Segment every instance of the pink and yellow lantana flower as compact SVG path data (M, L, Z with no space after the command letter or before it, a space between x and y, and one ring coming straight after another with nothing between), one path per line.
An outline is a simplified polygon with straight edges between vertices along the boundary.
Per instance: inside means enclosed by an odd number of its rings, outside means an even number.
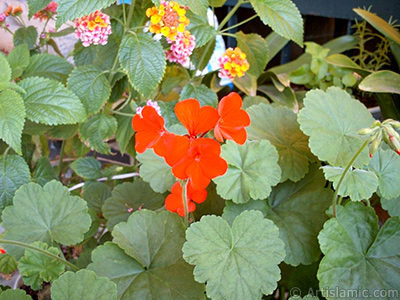
M74 28L76 29L75 34L76 38L78 38L82 41L82 45L87 48L90 44L99 45L105 45L108 41L108 37L112 32L111 30L110 17L100 11L97 11L87 16L84 16L75 20Z
M229 47L224 54L219 58L220 70L219 74L218 74L220 78L227 78L232 79L236 77L240 77L244 76L245 72L249 70L250 66L246 58L246 54L242 52L240 48L236 47L235 49Z

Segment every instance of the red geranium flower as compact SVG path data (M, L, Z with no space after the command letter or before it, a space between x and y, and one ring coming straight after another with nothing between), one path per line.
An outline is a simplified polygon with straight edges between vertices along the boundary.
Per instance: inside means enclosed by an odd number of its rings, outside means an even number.
M185 212L183 196L183 189L180 183L176 182L171 189L171 194L166 197L165 204L166 209L172 212L177 212L180 216L185 217ZM186 193L187 205L188 213L195 211L196 207L194 202L199 203L204 202L207 196L207 192L205 189L201 190L194 190L192 186L189 181L187 185Z
M247 133L244 127L249 126L250 124L250 118L245 110L241 109L242 105L242 99L239 94L232 92L226 96L222 98L218 106L219 119L214 129L214 133L215 137L218 141L222 142L226 139L233 140L240 145L244 144L247 138Z

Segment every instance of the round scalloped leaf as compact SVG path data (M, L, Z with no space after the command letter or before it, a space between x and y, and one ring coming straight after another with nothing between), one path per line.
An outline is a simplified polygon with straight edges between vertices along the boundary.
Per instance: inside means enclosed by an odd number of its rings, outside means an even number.
M0 295L0 300L32 300L32 299L29 295L28 296L24 290L20 289L12 290L14 289L8 289L6 290L1 292Z
M400 217L400 195L399 197L391 199L381 198L381 204L382 208L386 210L391 217L398 216Z
M396 198L400 196L400 179L399 175L400 165L400 156L391 150L386 150L378 149L377 153L372 158L369 165L369 169L371 170L377 175L379 182L378 192L382 197L387 199Z
M123 38L120 46L119 57L122 68L126 70L130 81L134 88L146 98L148 98L163 78L166 66L166 60L164 51L160 43L147 34L139 34L135 35L129 34Z
M229 140L222 147L221 157L227 161L228 165L228 171L223 175L213 179L217 186L217 193L225 199L230 199L237 203L245 203L252 199L265 199L271 193L271 187L279 183L281 176L281 170L278 164L278 153L276 149L268 140L264 140L251 142L247 142L243 145L239 145L234 142Z
M180 100L183 100L191 98L197 99L199 101L201 106L208 105L217 108L218 102L218 97L216 93L214 91L203 84L199 85L201 86L196 86L190 82L184 86L181 92L180 96Z
M2 215L3 221L2 225L6 232L5 239L14 240L29 243L37 241L41 241L51 245L54 241L66 245L73 245L82 241L84 237L84 233L90 228L91 220L86 202L78 196L71 196L67 188L57 181L51 181L43 187L35 183L30 183L23 186L16 191L13 201L13 205L8 207L4 210ZM23 249L19 247L7 246L7 251L19 257L23 255Z
M102 213L102 207L104 203L107 198L111 197L111 187L106 184L107 183L90 180L86 181L84 185L82 190L83 190L82 196L86 201L87 202L89 207L93 209L96 213Z
M322 291L323 296L330 295L329 299L344 299L335 291L352 291L361 289L372 296L377 291L391 291L386 296L378 299L397 300L400 293L400 247L400 221L399 217L393 217L387 220L379 231L378 219L373 209L358 202L350 202L344 207L338 205L337 216L326 222L318 237L322 251L325 255L320 264L317 276L320 283L320 287L324 287ZM367 299L363 297L358 299Z
M212 216L205 216L198 222L192 224L186 231L186 242L183 247L183 257L189 263L195 265L194 273L195 279L199 282L207 282L206 289L208 297L218 299L260 299L263 294L271 294L275 289L280 278L280 271L278 265L285 257L284 244L278 237L279 233L278 229L271 220L264 219L262 213L255 211L245 211L233 221L232 228L222 217Z
M352 201L360 201L364 199L369 199L372 195L377 189L378 185L378 178L373 172L361 169L355 169L351 170L348 170L346 175L341 183L338 193L340 196L345 197L349 196ZM322 168L326 179L333 182L333 186L336 190L339 181L343 173L344 168L328 166L323 166Z
M27 92L23 97L26 110L26 117L31 121L48 125L71 124L82 122L86 119L86 114L83 105L77 96L71 91L66 88L60 83L56 81L44 78L34 77L25 79L20 82L20 86Z
M304 177L308 171L309 162L316 160L308 147L308 137L301 131L297 120L297 116L293 111L288 108L281 106L274 107L267 104L259 104L251 107L247 110L251 119L251 123L247 130L249 139L254 140L267 139L275 146L278 151L279 157L278 163L282 170L282 174L281 183L288 179L295 182Z
M369 127L374 120L372 116L361 102L352 98L347 92L336 87L329 87L326 92L319 90L313 90L307 93L304 99L304 108L298 113L298 121L303 132L310 137L309 142L309 146L312 152L322 161L327 161L330 165L340 167L345 167L363 144L363 139L359 137L357 132L363 128ZM369 162L368 150L366 147L354 163L355 168L360 168Z
M53 300L74 300L78 299L93 300L117 300L117 290L116 285L107 278L103 277L98 277L93 271L82 269L75 273L69 271L60 276L57 280L52 283L51 290L51 296Z

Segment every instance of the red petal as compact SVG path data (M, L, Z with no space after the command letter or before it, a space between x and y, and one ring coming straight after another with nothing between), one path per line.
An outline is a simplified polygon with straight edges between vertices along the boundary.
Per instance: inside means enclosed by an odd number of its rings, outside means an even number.
M164 157L168 165L172 167L173 166L177 164L180 160L187 155L188 150L190 146L190 142L188 138L184 136L180 136L174 135L174 137L170 138L168 146L165 154Z
M242 99L239 94L236 93L236 92L232 92L227 95L228 96L223 97L219 103L218 108L218 115L223 116L233 110L237 110L241 108L242 106Z
M187 171L186 171L192 184L193 189L196 190L202 190L206 188L210 182L210 178L207 177L203 172L200 162L194 162L188 166Z
M137 152L142 153L148 148L150 148L156 143L159 138L159 133L155 132L137 132L135 136L135 149Z

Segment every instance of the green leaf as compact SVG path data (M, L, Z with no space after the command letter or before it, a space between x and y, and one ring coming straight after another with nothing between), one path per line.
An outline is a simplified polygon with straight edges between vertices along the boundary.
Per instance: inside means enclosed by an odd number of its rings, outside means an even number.
M21 27L17 30L15 31L13 39L14 46L17 46L23 44L27 44L30 50L31 49L35 46L38 37L38 33L35 27L33 26L29 26L27 27Z
M54 281L51 287L51 295L53 300L73 300L77 299L94 300L117 300L117 289L115 284L105 277L99 277L92 271L82 269L75 273L71 272L67 272Z
M373 156L369 164L369 169L374 172L377 176L379 181L378 192L383 198L389 199L396 198L400 196L400 178L398 175L398 171L400 168L400 158L398 154L391 150L386 150L378 149L377 153Z
M221 7L225 4L227 0L210 0L209 3L210 6L215 8L217 7Z
M309 142L309 146L312 152L322 161L327 161L330 165L340 167L345 167L360 148L364 141L359 137L357 133L361 128L365 128L370 126L374 119L362 103L354 99L346 92L336 87L329 87L326 92L319 90L313 90L307 93L304 102L304 108L298 113L298 121L303 132L310 137ZM354 163L354 167L359 168L368 163L369 160L368 149L365 148Z
M247 73L244 76L240 77L235 77L233 81L234 85L243 92L247 95L252 96L256 96L257 92L257 79L253 76Z
M268 61L269 54L268 45L264 38L257 34L246 34L241 31L235 34L237 39L238 47L246 54L246 58L250 65L250 68L247 73L256 77L259 77L263 72L265 68Z
M211 58L215 48L216 43L216 39L211 39L205 46L196 48L194 50L191 57L191 61L195 66L197 70L204 70L207 66L207 65Z
M246 109L254 105L261 104L259 103L269 104L269 102L267 98L260 96L246 96L243 98L243 102L242 109Z
M86 119L86 114L84 108L79 99L74 93L66 88L59 82L52 80L38 77L26 78L19 83L21 87L26 90L26 94L23 95L26 111L26 117L33 122L49 125L70 124L79 123Z
M197 204L196 205L196 209L193 213L194 217L195 220L199 220L203 215L222 215L225 205L226 201L218 195L216 190L216 186L212 181L208 186L206 190L207 190L207 199L203 203Z
M384 210L386 210L391 217L398 216L400 217L400 195L399 197L391 199L381 198L381 205Z
M128 145L134 134L134 132L132 126L132 117L129 116L119 115L116 114L114 115L117 121L118 125L118 127L115 135L117 142L118 142L121 154L123 154L126 150ZM136 113L129 107L131 106L127 106L121 110L121 112L130 114L134 115Z
M8 82L11 80L11 76L12 72L11 68L8 62L6 57L1 53L0 54L0 82Z
M352 59L345 55L341 54L333 54L324 59L327 63L340 67L356 71L357 72L364 76L368 75L371 71L362 68L353 61Z
M223 175L212 180L217 184L217 192L223 198L232 200L236 203L245 203L252 199L264 199L269 196L272 187L279 183L281 176L281 170L278 164L278 154L275 147L267 140L248 142L241 146L232 141L228 141L222 147L221 157L227 161L228 165L228 171Z
M378 178L373 172L361 169L348 170L345 176L338 191L338 194L343 197L349 196L352 201L360 201L364 199L369 199L376 190L378 186ZM325 174L325 178L333 183L333 187L336 189L344 170L344 168L328 166L323 166L322 168Z
M14 193L23 185L30 181L30 171L28 165L22 157L15 155L1 155L0 158L0 211L2 211L6 206L11 205L13 201Z
M236 217L231 228L227 222L220 217L214 216L205 216L198 222L192 224L187 230L186 235L187 241L183 247L183 257L188 263L196 265L193 273L197 282L207 282L206 289L208 297L215 299L261 299L262 294L271 294L277 286L276 282L280 279L280 272L278 265L285 257L284 244L278 237L279 231L272 221L264 219L260 212L252 211L247 211Z
M87 180L88 179L97 179L101 177L102 177L102 171L101 173L102 166L101 162L92 157L81 157L76 160L70 165L73 171L81 177Z
M269 61L273 59L286 45L289 41L289 40L283 37L276 33L277 32L272 31L265 39L267 43L269 51Z
M27 44L22 44L12 49L7 58L8 61L12 70L12 79L17 79L15 78L20 77L29 64L30 58L30 53Z
M51 127L51 128L48 133L50 137L57 139L63 139L67 140L75 136L78 131L79 127L79 124L73 124L71 125L60 125Z
M165 72L166 64L165 54L161 44L153 39L150 35L142 34L134 35L130 34L125 36L122 40L119 53L119 57L122 67L127 73L130 81L134 88L146 98L148 98L161 81Z
M288 39L292 40L302 47L303 45L303 21L300 13L296 6L292 1L288 0L282 0L278 1L274 0L250 0L250 2L260 18L263 23L271 27L273 31Z
M398 283L400 279L400 250L398 246L400 242L400 219L396 217L391 218L379 229L377 217L372 207L365 207L363 203L350 202L344 207L339 206L337 217L326 222L318 237L322 251L325 255L320 264L317 276L320 282L320 287L325 287L321 290L323 296L329 295L329 299L343 299L336 291L350 291L361 290L371 296L375 291L391 291L386 296L378 299L397 299L400 292ZM365 296L357 299L367 299Z
M57 55L53 55L45 53L42 54L38 54L31 57L30 62L28 66L25 70L23 74L23 78L34 77L42 77L58 81L62 83L65 83L69 74L70 74L74 67L65 59Z
M117 224L121 222L125 222L134 211L145 209L155 210L161 208L164 204L165 196L155 192L151 189L149 185L141 180L136 180L133 182L127 182L119 185L114 188L109 198L105 200L105 202L102 208L104 216L107 220L107 226L110 230Z
M21 142L22 133L25 121L25 108L23 100L17 92L7 89L0 92L0 138L10 146L20 155L22 155Z
M283 90L278 90L273 84L269 84L267 85L263 85L258 87L258 91L259 91L266 95L269 99L275 103L285 106L286 106L294 111L298 111L299 105L295 94L292 88L288 87L283 87Z
M155 154L152 149L147 149L143 154L137 154L137 160L141 162L142 164L139 170L141 178L145 181L148 182L153 190L159 193L163 193L171 189L172 185L176 182L176 180L171 171L171 167L167 164L163 158Z
M49 182L53 180L58 180L58 176L47 157L41 157L37 163L37 164L33 173L32 180L33 181L41 185L42 187Z
M17 263L15 257L9 254L5 253L0 255L0 272L3 274L10 274L14 272L17 268Z
M248 139L253 140L258 140L267 139L275 146L278 151L279 157L279 165L282 170L282 174L281 183L289 179L294 182L298 181L305 176L308 171L309 163L315 160L308 146L308 137L303 134L297 121L297 116L291 109L281 106L273 106L266 104L261 104L250 107L247 111L251 119L251 124L247 129L248 135Z
M29 13L28 16L30 18L37 12L41 10L47 6L51 1L52 0L28 0Z
M20 93L20 94L24 94L26 93L24 89L23 89L19 86L16 84L12 82L0 82L0 91L2 91L6 89L11 89Z
M383 71L379 71L371 74L366 77L360 82L359 87L360 90L368 92L387 93L391 93L400 94L400 74L391 71L385 70Z
M111 188L106 184L102 182L92 181L86 181L84 186L83 187L83 192L82 196L87 202L89 207L93 209L97 213L102 213L102 207L104 203L107 198L111 197Z
M67 22L83 16L91 14L97 10L101 10L109 6L115 2L115 0L98 0L94 1L80 0L59 0L58 3L56 25L56 30L63 24Z
M32 298L28 295L27 295L25 291L21 289L19 289L15 290L9 289L2 292L1 292L0 296L0 300L32 300Z
M117 122L115 118L106 114L103 112L91 117L89 120L82 124L79 131L81 137L84 141L88 141L91 147L98 152L103 154L107 154L111 153L110 147L104 142L102 142L106 140L113 136L117 129Z
M8 207L4 210L2 215L3 221L2 225L6 232L4 238L29 243L37 241L41 241L51 245L56 242L66 245L74 245L82 241L85 233L89 228L91 223L91 219L87 211L88 210L86 202L78 196L70 196L68 189L57 181L51 181L43 187L35 183L29 183L18 189L13 200L14 205ZM9 246L6 250L17 257L22 255L23 249L17 247Z
M98 276L106 276L117 284L118 294L118 299L124 300L133 299L146 299L187 300L204 298L204 286L195 282L193 278L193 267L187 264L182 258L182 246L185 240L185 233L182 220L178 215L167 212L157 213L145 210L133 213L126 223L121 223L113 229L114 242L119 245L108 242L94 250L92 255L93 263L89 265L88 269L95 271ZM140 265L139 261L147 264L148 268L144 268Z
M178 2L180 3L179 4L183 6L188 6L191 12L204 17L207 17L207 10L209 5L208 0L182 0Z
M189 83L185 85L181 92L180 97L180 101L191 98L197 99L200 102L201 106L207 105L212 106L216 108L218 104L218 97L216 93L214 91L203 84L199 85L201 86L196 86L190 82Z
M88 115L97 114L109 98L111 93L111 89L110 84L105 75L98 68L91 66L82 66L77 68L73 70L68 79L67 83L67 87L75 93L79 98L82 102Z
M26 249L24 257L21 258L19 262L18 267L20 273L23 277L24 284L31 286L32 289L37 290L41 290L43 281L47 282L51 282L58 278L65 269L65 265L61 262L53 258L44 255L39 252L30 249ZM55 255L61 255L61 251L55 247L48 247L47 243L40 242L36 242L31 244L32 245L49 252Z
M187 11L186 17L191 21L187 27L187 30L189 30L191 34L195 36L196 47L201 47L205 45L213 38L215 38L216 32L215 28L209 25L207 17L201 16L195 14L191 11Z

